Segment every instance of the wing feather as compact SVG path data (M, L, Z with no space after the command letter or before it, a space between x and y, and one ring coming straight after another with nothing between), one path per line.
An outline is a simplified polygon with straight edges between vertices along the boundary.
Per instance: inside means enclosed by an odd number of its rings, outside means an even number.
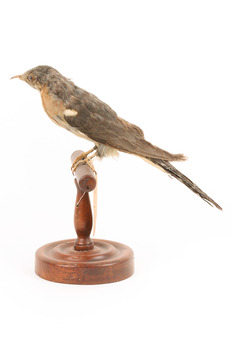
M77 87L76 88L75 92L66 103L65 107L71 110L75 110L78 112L77 116L63 116L69 125L83 133L96 143L100 143L124 152L149 157L165 160L182 160L183 155L174 155L153 145L145 140L143 131L137 126L128 122L117 116L116 112L112 110L109 106L100 100L95 96Z

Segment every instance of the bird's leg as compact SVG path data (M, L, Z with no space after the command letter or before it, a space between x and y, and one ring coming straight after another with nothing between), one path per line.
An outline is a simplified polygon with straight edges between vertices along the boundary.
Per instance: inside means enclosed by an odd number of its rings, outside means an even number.
M97 146L95 146L90 150L88 151L83 153L75 159L72 165L71 169L72 173L74 173L78 165L86 163L92 170L96 173L96 172L92 163L91 160L92 159L97 155L97 152L94 153L91 157L87 157L90 153L94 152L97 148Z
M94 152L94 154L89 157L87 157L86 163L92 170L95 174L96 176L97 174L97 173L94 167L92 160L93 159L97 156L98 152L96 152L98 151Z

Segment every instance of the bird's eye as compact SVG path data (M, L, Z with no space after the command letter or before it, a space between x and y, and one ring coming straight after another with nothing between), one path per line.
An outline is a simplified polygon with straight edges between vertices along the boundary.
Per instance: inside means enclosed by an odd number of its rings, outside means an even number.
M30 75L27 77L28 81L33 81L33 77L34 76Z

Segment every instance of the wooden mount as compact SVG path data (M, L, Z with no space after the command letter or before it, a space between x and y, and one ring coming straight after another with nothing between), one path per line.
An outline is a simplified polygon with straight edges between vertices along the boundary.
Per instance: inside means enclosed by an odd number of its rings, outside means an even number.
M123 280L131 276L134 271L134 257L132 249L127 246L120 243L106 240L91 239L90 235L92 227L92 214L89 196L88 192L93 191L96 185L96 180L92 170L86 165L80 163L75 172L75 181L77 192L74 215L74 224L77 236L76 240L72 239L53 242L45 245L38 249L36 253L35 264L35 271L37 275L47 280L55 282L73 284L94 284L109 283ZM71 159L72 163L83 151L77 151L72 154Z
M109 283L123 280L131 276L134 271L134 263L133 252L129 247L119 243L105 240L100 240L94 239L94 245L93 249L84 251L76 251L74 248L75 239L67 240L53 242L45 245L38 249L36 253L36 264L35 269L37 274L41 277L49 281L72 284L94 284Z

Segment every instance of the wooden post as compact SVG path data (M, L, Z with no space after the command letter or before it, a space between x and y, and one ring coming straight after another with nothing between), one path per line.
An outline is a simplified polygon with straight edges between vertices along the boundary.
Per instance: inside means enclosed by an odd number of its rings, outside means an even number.
M74 214L74 224L77 236L78 237L73 248L78 251L94 249L94 244L90 236L92 228L92 214L89 196L88 192L93 191L96 186L96 180L92 169L88 165L84 164L80 164L76 169L74 174L77 191ZM75 159L83 153L82 151L75 151L71 157L71 163L73 163Z

